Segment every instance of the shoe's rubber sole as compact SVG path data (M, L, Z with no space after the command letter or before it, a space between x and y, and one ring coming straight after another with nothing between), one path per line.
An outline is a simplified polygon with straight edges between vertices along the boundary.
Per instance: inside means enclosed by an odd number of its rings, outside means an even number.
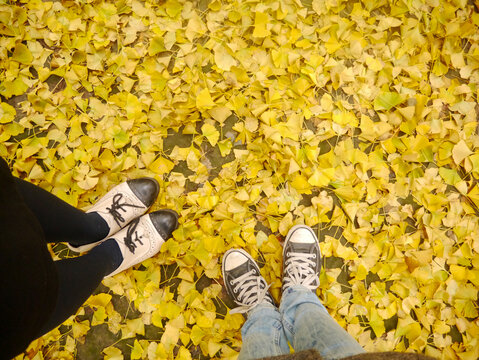
M96 246L100 244L106 240L107 239L104 239L93 243L80 246L76 247L72 245L69 243L67 243L68 248L73 251L79 253L87 252L94 248Z

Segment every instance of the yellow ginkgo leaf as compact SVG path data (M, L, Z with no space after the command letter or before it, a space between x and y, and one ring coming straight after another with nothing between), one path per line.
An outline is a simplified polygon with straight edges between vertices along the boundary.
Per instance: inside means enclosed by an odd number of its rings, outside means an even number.
M103 352L105 355L105 359L108 360L123 360L124 358L123 354L122 354L121 350L113 346L111 346L104 349L103 348Z
M131 359L133 360L142 359L143 349L137 339L135 339L133 348L131 352Z
M216 66L217 64L218 68L224 71L230 71L231 67L237 65L237 61L231 56L225 47L221 46L220 46L214 51L215 55L214 55Z
M214 108L215 104L211 97L210 93L206 87L199 92L197 97L196 98L196 106L201 110Z
M211 145L211 146L215 146L217 144L219 137L219 132L213 125L209 124L204 124L201 128L202 133L207 139Z
M4 102L0 102L0 124L4 124L12 122L15 117L16 113L16 112L15 108L8 104Z
M21 43L17 43L13 51L12 58L12 60L20 62L20 63L30 65L33 59L32 53L31 52L28 48L28 47Z
M263 38L270 35L271 33L269 29L267 27L269 20L268 15L262 12L256 12L255 14L254 27L253 36Z
M472 152L467 145L463 140L460 140L453 148L452 152L453 158L455 163L459 165L466 157L472 154Z

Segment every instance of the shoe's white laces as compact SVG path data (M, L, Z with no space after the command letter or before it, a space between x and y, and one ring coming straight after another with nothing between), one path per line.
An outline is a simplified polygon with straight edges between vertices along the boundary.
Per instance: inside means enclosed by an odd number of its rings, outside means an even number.
M285 275L283 278L283 286L288 287L294 285L302 285L311 290L315 290L318 285L318 273L313 270L316 268L316 254L299 253L290 252L287 254L288 258L285 263Z
M248 272L230 281L234 293L238 293L236 301L240 306L230 311L231 314L238 313L244 313L250 310L259 304L262 303L266 296L270 285L268 285L262 277L255 274L255 270L253 269Z

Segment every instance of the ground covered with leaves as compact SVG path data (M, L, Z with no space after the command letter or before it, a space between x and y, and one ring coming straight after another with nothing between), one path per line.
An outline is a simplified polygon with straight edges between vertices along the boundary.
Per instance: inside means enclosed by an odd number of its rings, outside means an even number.
M479 286L479 105L479 25L478 2L462 0L342 0L156 1L122 0L0 1L0 155L10 162L15 174L43 187L73 205L85 209L110 188L128 178L153 175L161 184L161 194L154 208L173 208L181 215L179 228L157 256L106 281L75 315L57 329L34 342L19 359L80 359L235 358L240 350L242 315L226 313L232 304L223 291L220 267L222 254L231 247L245 248L257 259L277 301L281 296L281 242L291 225L305 223L318 231L324 262L318 294L334 318L368 350L414 351L446 359L476 360L479 356L478 290ZM51 248L56 258L74 256L61 243Z

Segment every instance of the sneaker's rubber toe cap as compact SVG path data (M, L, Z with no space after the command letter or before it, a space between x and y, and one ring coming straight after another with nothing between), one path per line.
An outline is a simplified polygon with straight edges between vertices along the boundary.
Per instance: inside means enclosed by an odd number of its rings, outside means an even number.
M291 234L289 241L292 242L302 244L308 244L317 243L317 241L312 232L312 230L307 229L309 228L297 227Z
M224 270L226 271L230 271L237 268L242 265L244 264L249 260L247 256L241 252L239 251L232 251L228 253L228 255L223 258Z
M146 207L150 207L156 199L159 193L159 186L158 182L154 179L145 177L146 178L142 178L130 180L127 181L128 185L137 198L138 197Z
M155 228L162 237L165 240L171 237L173 231L177 228L178 224L178 215L174 210L164 209L153 212L149 214L151 220Z

